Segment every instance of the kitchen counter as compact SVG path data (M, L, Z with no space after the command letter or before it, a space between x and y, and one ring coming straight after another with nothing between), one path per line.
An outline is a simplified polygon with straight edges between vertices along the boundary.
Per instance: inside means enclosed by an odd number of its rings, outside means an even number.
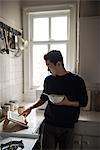
M44 118L44 110L37 109L33 109L31 113L28 115L27 119L29 127L28 129L24 129L16 132L5 132L2 130L2 126L3 122L1 123L0 124L0 135L3 136L8 136L6 137L10 136L23 137L34 138L38 138L38 134L37 131ZM100 123L100 112L86 111L81 111L79 119L79 122L86 122L84 121L92 122L96 122Z
M43 110L35 109L33 110L32 110L30 114L27 116L28 128L25 128L24 130L24 128L16 132L9 131L5 132L7 131L3 131L3 125L2 127L3 124L3 120L2 123L0 123L0 134L1 136L5 136L9 137L7 136L25 137L34 138L38 138L38 134L37 131L44 118L44 111Z
M95 122L96 122L100 123L100 112L92 111L81 111L79 119L81 121Z

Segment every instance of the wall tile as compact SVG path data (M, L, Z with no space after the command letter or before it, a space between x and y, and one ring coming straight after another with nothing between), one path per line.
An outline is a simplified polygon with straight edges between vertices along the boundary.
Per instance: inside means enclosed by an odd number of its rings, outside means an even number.
M11 54L7 55L8 54L0 54L0 103L10 102L8 101L13 100L15 100L21 102L23 99L23 74L22 70L23 72L22 60L22 56L18 57L12 57Z

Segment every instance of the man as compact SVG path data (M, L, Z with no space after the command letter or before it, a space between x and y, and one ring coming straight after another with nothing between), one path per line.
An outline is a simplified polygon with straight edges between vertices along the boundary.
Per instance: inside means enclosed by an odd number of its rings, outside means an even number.
M40 97L40 100L34 105L22 113L25 117L26 116L30 113L32 109L37 107L43 104L47 101L48 101L47 107L46 107L44 115L45 117L45 122L43 130L43 134L42 145L43 150L55 150L58 146L60 150L64 150L71 149L73 144L74 132L74 125L78 120L80 112L80 107L85 107L87 104L87 100L88 100L86 88L84 81L81 77L66 70L64 67L62 54L58 50L54 50L49 52L44 56L44 59L48 68L48 71L50 71L51 75L47 76L44 81L44 87L43 92ZM57 103L53 102L51 102L48 95L52 95L50 94L59 95L64 95L64 96L61 102Z

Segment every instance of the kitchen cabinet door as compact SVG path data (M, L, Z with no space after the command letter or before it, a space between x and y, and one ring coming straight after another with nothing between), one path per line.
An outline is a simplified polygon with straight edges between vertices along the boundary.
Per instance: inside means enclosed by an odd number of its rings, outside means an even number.
M82 136L79 135L75 135L73 143L73 150L80 150L82 145Z
M100 148L100 137L90 136L83 136L82 141L82 149L85 150L90 150L88 149L95 150L99 150Z

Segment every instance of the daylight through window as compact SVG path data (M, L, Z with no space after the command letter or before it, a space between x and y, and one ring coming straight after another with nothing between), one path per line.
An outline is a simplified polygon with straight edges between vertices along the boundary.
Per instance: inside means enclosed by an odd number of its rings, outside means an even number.
M65 69L66 68L68 68L68 58L70 50L70 28L70 10L61 10L59 11L53 11L33 13L29 14L30 26L30 31L29 29L30 35L30 42L31 60L32 65L31 69L32 85L32 86L41 87L43 86L43 82L46 76L49 74L46 67L45 62L43 58L44 54L45 54L49 51L54 50L60 50L64 58Z

